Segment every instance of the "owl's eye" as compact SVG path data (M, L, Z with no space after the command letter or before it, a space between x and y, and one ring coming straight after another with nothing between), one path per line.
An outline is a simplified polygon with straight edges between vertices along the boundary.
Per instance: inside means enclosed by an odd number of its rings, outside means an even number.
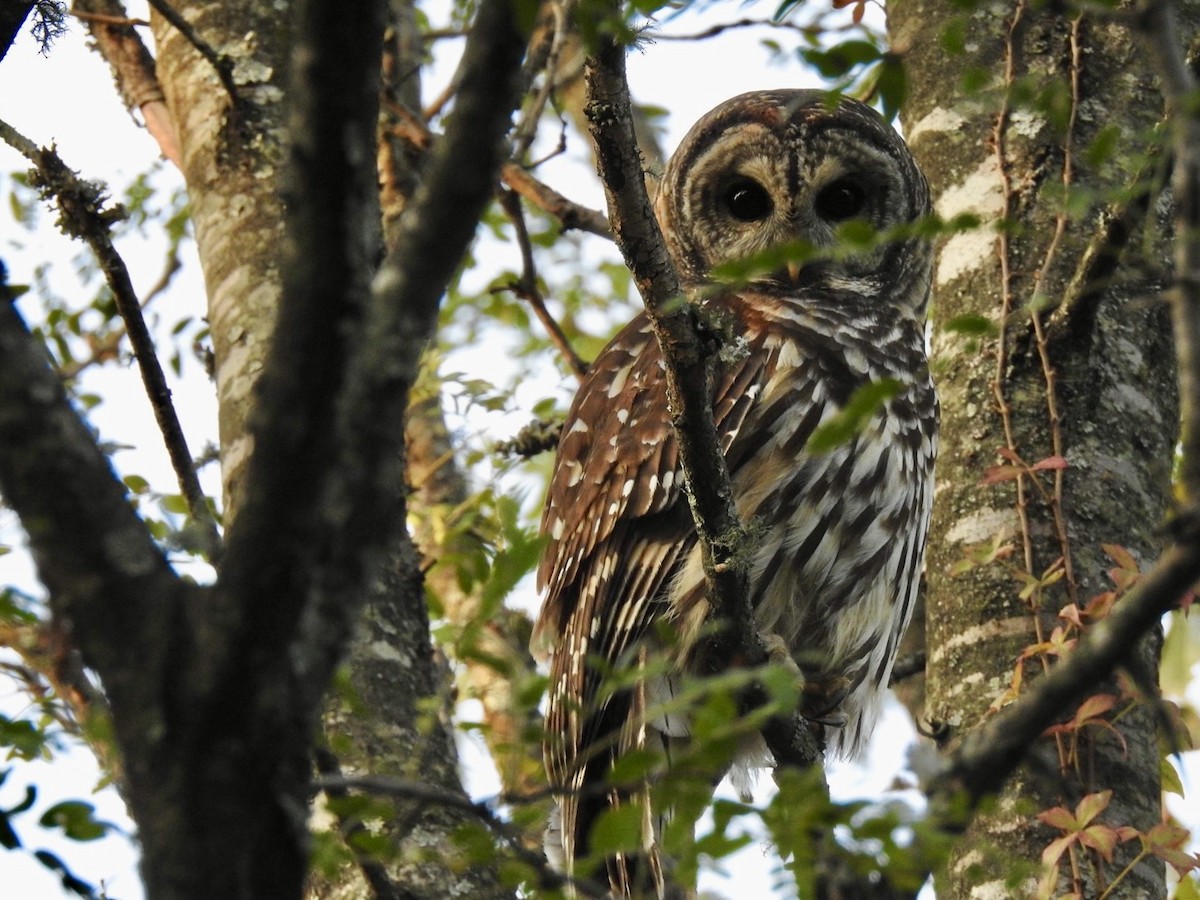
M866 198L865 191L859 183L843 177L833 182L820 191L817 195L814 206L816 212L821 218L831 222L842 222L853 218L864 209Z
M752 179L741 177L730 183L725 189L722 199L724 207L734 218L744 222L750 222L762 220L772 213L774 205L766 189Z

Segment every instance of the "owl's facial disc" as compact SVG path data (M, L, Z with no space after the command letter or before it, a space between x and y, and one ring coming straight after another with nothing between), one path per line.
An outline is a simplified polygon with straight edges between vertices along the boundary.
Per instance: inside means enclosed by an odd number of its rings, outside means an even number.
M915 220L928 211L928 192L900 137L870 109L850 100L831 108L826 95L817 92L781 91L742 95L717 108L695 125L669 164L658 200L659 215L673 256L685 280L706 280L722 264L761 259L763 271L742 274L751 283L794 289L809 286L862 290L883 282L878 273L887 268L888 244L882 241L859 241L848 247L841 231L850 222L861 222L878 235ZM780 248L795 248L795 259L780 261Z

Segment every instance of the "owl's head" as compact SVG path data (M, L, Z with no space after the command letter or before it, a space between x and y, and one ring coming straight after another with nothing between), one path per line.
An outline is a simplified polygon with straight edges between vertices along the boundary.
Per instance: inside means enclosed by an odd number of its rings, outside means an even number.
M911 299L911 314L923 317L931 260L928 242L909 235L848 254L838 246L838 228L851 220L862 220L881 235L930 213L929 187L902 139L873 109L856 101L813 90L776 90L740 94L710 111L693 126L667 165L655 206L670 251L684 282L704 281L719 264L756 257L783 244L803 244L817 249L816 257L799 265L786 265L750 278L755 288L798 296L822 290L869 298L886 295L894 301L902 285Z

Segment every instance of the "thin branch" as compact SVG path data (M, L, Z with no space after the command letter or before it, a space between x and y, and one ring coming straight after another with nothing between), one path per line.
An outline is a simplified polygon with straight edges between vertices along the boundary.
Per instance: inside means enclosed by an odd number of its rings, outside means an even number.
M236 107L238 103L237 87L233 77L233 62L226 56L217 52L214 48L201 38L186 19L164 0L148 0L149 5L157 12L185 38L215 70L223 87Z
M606 216L601 212L581 205L570 200L533 176L529 171L513 162L507 162L502 166L501 177L508 186L526 200L557 219L565 230L581 230L611 240L613 239L612 228Z
M1114 607L1108 617L1091 626L1072 652L1032 685L1028 692L981 727L971 732L949 759L944 773L936 779L930 791L931 801L948 802L961 789L974 801L999 789L1044 731L1095 689L1095 684L1109 676L1136 646L1138 637L1157 625L1164 613L1174 609L1200 577L1200 522L1193 517L1177 524L1177 540Z
M92 250L112 292L117 309L124 323L139 371L190 515L197 526L200 549L211 562L218 560L221 553L221 541L215 520L201 485L161 366L125 263L113 245L109 229L117 213L103 208L104 197L99 185L78 178L64 163L53 148L40 148L0 120L0 137L28 158L35 165L45 195L56 197L60 210L59 227L68 235L85 241Z
M505 841L513 854L538 874L538 888L550 890L572 887L586 897L601 898L608 896L606 889L591 881L568 876L551 867L543 855L529 850L524 843L524 834L510 823L500 818L490 803L473 801L459 794L441 789L426 783L377 775L355 776L324 774L314 780L314 786L329 793L355 791L436 805L466 813L486 826Z
M666 363L668 406L679 447L680 463L702 554L714 618L725 625L712 639L714 646L713 659L741 659L749 667L765 664L769 656L760 636L754 628L743 555L750 543L734 504L730 478L712 418L710 388L713 347L701 332L695 305L678 301L685 295L665 245L645 188L625 71L625 48L607 38L585 65L587 100L585 110L596 147L599 172L605 188L610 218L620 248L643 299ZM778 763L807 766L821 760L821 752L807 724L798 715L787 721L772 719L762 732ZM742 699L749 707L760 705L764 698L756 688Z
M543 76L542 83L514 131L512 145L512 157L519 162L523 161L535 139L542 114L556 86L556 72L562 51L571 31L575 0L558 0L549 4L548 15L551 20L551 38L542 66ZM532 76L527 67L526 77Z
M66 379L73 379L90 367L110 360L116 356L122 339L126 336L126 328L122 327L115 327L101 338L89 342L91 351L90 355L84 359L71 361L59 367L60 374ZM169 285L173 277L182 267L177 248L172 248L168 253L164 268L158 280L148 289L141 299L140 306L144 312L152 303Z
M790 30L807 37L817 34L827 34L836 29L803 25L791 22L766 19L743 18L735 21L713 25L699 32L688 34L675 34L654 30L647 30L641 36L652 41L700 41L721 35L726 31L757 27L769 28L775 30ZM847 26L845 30L848 30L859 26Z
M536 269L533 258L532 247L518 195L511 191L501 192L500 204L513 225L522 259L522 274L519 280L508 288L530 304L539 320L577 378L581 379L586 374L588 365L576 352L561 327L546 307L544 298L538 288Z
M607 217L601 212L574 202L539 180L526 168L510 160L502 164L500 176L504 183L530 203L557 219L565 230L579 230L612 240L613 236ZM397 135L421 152L429 152L441 138L429 129L425 122L409 110L398 107L390 110L399 116L393 128Z

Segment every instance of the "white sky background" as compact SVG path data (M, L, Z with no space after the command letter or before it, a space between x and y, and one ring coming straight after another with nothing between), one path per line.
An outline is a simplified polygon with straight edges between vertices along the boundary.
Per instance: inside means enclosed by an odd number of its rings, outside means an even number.
M115 195L160 158L155 144L130 118L116 94L106 62L86 49L83 27L72 19L70 32L56 43L49 57L41 57L25 32L0 64L0 116L39 145L56 142L62 159L83 176L107 181ZM636 100L671 110L664 147L672 150L692 122L717 103L745 90L816 83L799 65L769 66L760 42L769 32L744 28L705 42L659 42L629 55L629 77ZM47 848L61 857L78 876L123 900L141 900L143 894L135 871L136 851L122 833L90 844L55 840L35 823L38 813L60 799L91 799L100 817L133 829L112 789L91 796L99 775L89 752L75 747L49 763L0 762L13 770L0 792L0 806L8 808L20 800L28 783L39 786L39 803L18 820L18 833L30 849ZM88 417L104 439L136 445L113 458L122 474L138 473L164 494L178 491L138 376L132 368L107 366L87 374L87 389L106 398ZM44 211L36 234L20 230L7 212L0 212L0 251L12 283L31 283L36 266L53 261L52 288L75 305L95 291L78 285L76 260L88 260L86 247L62 237L52 226L53 214ZM840 798L877 795L888 787L902 767L912 731L905 712L890 709L864 767L839 766L830 778ZM182 381L168 373L193 455L215 438L217 416L213 391L197 362L185 353ZM193 246L184 246L184 269L149 314L165 347L171 326L185 315L204 316L205 293ZM572 135L567 155L541 169L539 175L573 199L599 209L603 197L581 142ZM63 895L54 877L27 854L0 851L0 880L5 898L56 898ZM726 865L731 879L708 879L703 883L728 898L774 896L773 877L757 843L744 850L741 861ZM509 436L529 420L525 404L560 390L565 397L572 386L548 368L546 382L527 385L518 393L518 408L507 414L469 417L462 428L494 438ZM145 234L128 234L117 241L139 293L159 279L166 245L152 224ZM774 2L747 7L732 3L715 4L662 27L670 33L693 33L714 22L770 15ZM468 786L479 797L498 790L484 753L467 738L462 745ZM26 553L0 556L0 582L40 592ZM502 384L503 350L492 356L478 352L452 359L446 368L471 371ZM27 170L25 161L5 145L0 145L0 196L9 196L8 173ZM517 265L514 247L489 248L499 261L481 256L480 278ZM0 710L15 717L27 702L11 682L0 678ZM20 530L11 513L0 509L0 544L20 544ZM164 195L183 183L172 166L163 163L153 182ZM425 97L436 95L452 68L443 60L425 80ZM619 258L612 246L596 239L585 253L587 263ZM205 489L220 494L215 469L204 472ZM461 41L440 43L438 51L456 56ZM129 15L146 17L145 3L129 2ZM520 599L531 608L537 603L530 585ZM426 4L434 22L442 21L437 5ZM33 310L28 296L19 305Z

